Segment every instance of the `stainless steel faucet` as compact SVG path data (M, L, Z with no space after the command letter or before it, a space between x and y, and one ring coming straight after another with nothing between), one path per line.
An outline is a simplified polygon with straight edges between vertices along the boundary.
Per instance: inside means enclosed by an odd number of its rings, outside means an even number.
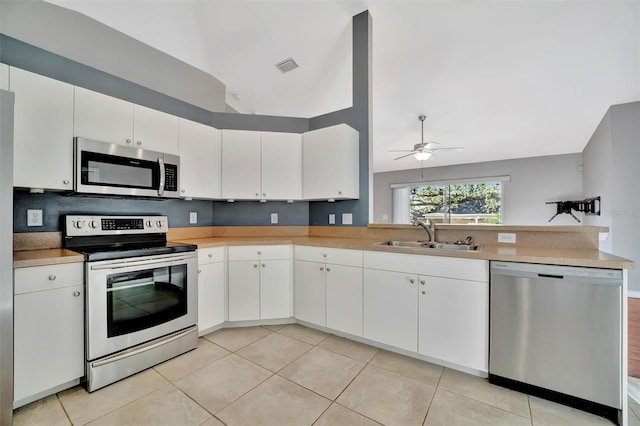
M435 242L435 223L432 221L428 219L424 221L416 220L411 224L416 227L420 226L425 229L429 237L428 243L429 242Z

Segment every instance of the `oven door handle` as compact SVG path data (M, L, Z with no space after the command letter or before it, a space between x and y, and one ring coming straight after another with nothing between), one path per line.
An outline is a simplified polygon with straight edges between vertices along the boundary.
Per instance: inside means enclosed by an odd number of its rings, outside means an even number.
M181 256L179 257L174 257L169 259L165 258L163 259L145 260L122 262L112 263L100 265L91 265L90 269L93 270L118 269L122 268L142 266L149 265L156 265L161 264L172 265L177 262L183 262L195 257L196 256Z
M166 344L181 338L197 331L197 326L193 326L184 331L164 339L160 341L125 352L121 354L116 355L97 361L91 363L91 367L95 368L121 360L148 351Z
M163 158L158 158L159 171L160 175L158 191L158 196L162 196L164 195L165 183L165 166Z

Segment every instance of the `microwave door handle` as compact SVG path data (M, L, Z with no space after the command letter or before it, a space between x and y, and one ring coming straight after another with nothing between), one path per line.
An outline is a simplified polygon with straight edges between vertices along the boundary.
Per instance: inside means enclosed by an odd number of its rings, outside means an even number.
M158 158L159 169L160 177L158 191L158 196L162 196L164 195L165 183L165 166L164 161L162 158Z

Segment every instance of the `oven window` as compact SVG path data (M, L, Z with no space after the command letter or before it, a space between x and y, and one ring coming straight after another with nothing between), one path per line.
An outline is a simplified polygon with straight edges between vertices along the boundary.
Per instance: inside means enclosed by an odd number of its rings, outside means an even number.
M107 331L108 337L118 336L145 329L170 321L187 314L187 265L177 265L169 267L164 267L132 272L112 274L107 277Z

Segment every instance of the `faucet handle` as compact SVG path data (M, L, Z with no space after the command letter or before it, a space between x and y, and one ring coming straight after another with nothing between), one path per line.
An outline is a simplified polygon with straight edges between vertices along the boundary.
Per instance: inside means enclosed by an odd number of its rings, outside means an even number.
M471 245L473 241L472 237L471 236L467 236L464 241L465 244L467 245Z

